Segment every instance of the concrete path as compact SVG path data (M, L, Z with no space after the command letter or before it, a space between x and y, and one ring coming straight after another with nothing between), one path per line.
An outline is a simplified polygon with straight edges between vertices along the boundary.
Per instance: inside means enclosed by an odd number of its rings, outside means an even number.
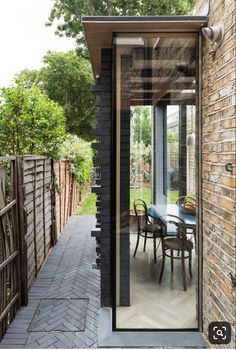
M90 232L95 224L95 218L88 216L72 216L66 226L57 244L52 250L45 264L41 270L29 293L29 302L27 307L23 307L18 311L17 315L0 344L0 348L95 348L97 347L97 331L98 311L100 304L99 270L92 269L92 263L95 262L95 239L90 237Z

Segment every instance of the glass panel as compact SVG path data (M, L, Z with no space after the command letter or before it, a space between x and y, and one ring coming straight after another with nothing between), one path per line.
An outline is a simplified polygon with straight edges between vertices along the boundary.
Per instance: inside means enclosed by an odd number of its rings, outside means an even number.
M132 211L134 201L140 198L144 200L149 207L151 205L152 173L151 169L152 139L152 106L130 106L131 113L130 134L130 171L131 169L130 178L130 208Z
M166 131L165 136L166 152L163 156L164 164L166 164L166 167L164 175L164 181L165 185L164 190L164 194L167 198L168 203L175 203L179 195L178 179L179 175L179 106L175 106L167 105L166 124Z
M121 33L116 35L116 327L124 329L175 329L198 328L196 306L197 297L198 273L196 237L197 218L194 209L196 193L195 186L198 168L195 159L195 144L197 115L196 102L198 49L198 35L193 33ZM166 214L175 214L175 224L168 222ZM186 278L184 279L182 258L186 266ZM162 253L167 252L164 266ZM179 196L184 197L184 203L178 201ZM190 204L186 198L187 194L191 195ZM171 262L171 248L173 252L173 266ZM176 245L180 240L181 246L175 250Z

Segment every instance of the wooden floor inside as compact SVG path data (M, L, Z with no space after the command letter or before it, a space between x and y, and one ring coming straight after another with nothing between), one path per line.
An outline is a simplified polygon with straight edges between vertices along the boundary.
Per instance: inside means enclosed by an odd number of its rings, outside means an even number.
M130 307L117 307L117 328L138 328L161 329L198 328L196 308L197 293L196 291L197 275L197 260L193 251L193 265L192 270L193 276L191 280L188 270L188 265L186 260L187 292L183 291L181 268L181 263L177 260L174 261L174 271L172 276L170 268L170 259L166 258L164 273L161 284L158 283L161 264L161 247L159 246L157 253L157 264L154 263L153 254L153 242L151 238L147 240L146 252L143 252L143 245L144 239L140 239L138 250L135 258L133 258L133 253L136 241L136 234L130 234L131 247L130 252L130 286L131 292Z

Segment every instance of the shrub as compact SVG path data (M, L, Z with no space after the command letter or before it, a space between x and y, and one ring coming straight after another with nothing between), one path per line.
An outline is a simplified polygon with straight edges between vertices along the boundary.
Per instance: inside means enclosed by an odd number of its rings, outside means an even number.
M91 143L84 140L75 135L67 134L66 138L61 146L59 156L62 159L68 159L71 163L71 171L76 175L80 188L84 188L91 180L93 165L93 153L91 147Z
M61 142L63 141L65 134L65 120L62 108L56 103L50 100L47 95L35 87L28 89L22 86L3 88L0 92L0 155L42 155L57 157Z

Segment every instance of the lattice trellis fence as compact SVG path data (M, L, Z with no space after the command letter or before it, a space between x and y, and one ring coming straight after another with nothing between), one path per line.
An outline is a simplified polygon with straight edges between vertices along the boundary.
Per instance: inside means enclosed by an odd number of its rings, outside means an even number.
M19 264L19 239L18 224L17 201L17 178L16 159L11 157L10 161L0 161L0 340L4 334L9 324L14 318L20 303Z

